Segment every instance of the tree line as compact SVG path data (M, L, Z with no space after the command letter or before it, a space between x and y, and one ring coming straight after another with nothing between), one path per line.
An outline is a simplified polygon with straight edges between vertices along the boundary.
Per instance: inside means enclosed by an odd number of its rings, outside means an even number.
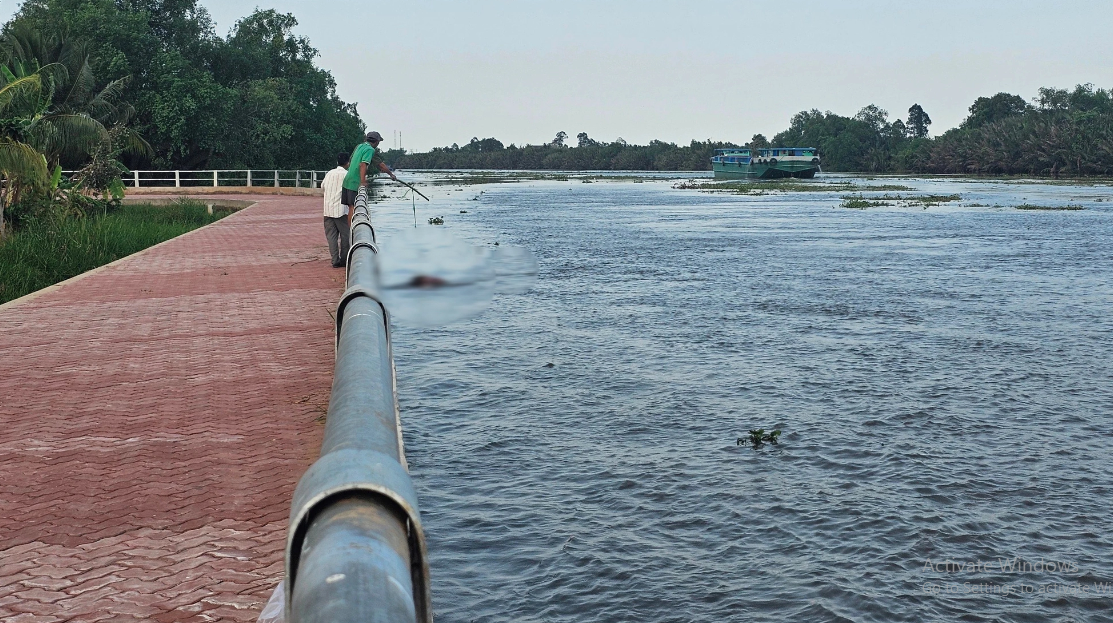
M849 117L813 109L793 115L788 128L769 138L757 133L745 144L709 140L682 145L655 140L644 146L627 144L623 139L602 143L581 132L573 146L566 132L559 132L553 140L542 145L506 146L495 138L474 139L462 146L456 144L419 153L392 150L387 153L387 162L396 167L426 169L651 170L709 170L713 150L725 147L805 146L818 148L824 171L847 172L953 174L1069 176L1113 175L1113 92L1086 83L1072 89L1042 88L1031 103L1017 95L1003 93L975 99L963 124L936 137L929 137L931 118L919 103L909 107L906 119L891 120L887 111L871 104Z
M236 168L332 168L337 152L348 150L361 140L364 127L354 104L339 99L332 74L314 65L318 53L306 38L293 34L297 21L293 15L258 9L235 24L226 37L217 36L210 14L194 0L25 0L12 20L3 26L3 34L37 32L42 37L82 45L88 53L89 73L82 78L98 87L119 82L118 97L134 109L129 126L151 146L151 153L143 157L124 156L127 165L175 169Z
M734 146L730 143L694 140L683 146L656 140L646 145L630 145L620 138L612 142L600 142L590 138L586 133L579 133L575 148L568 144L567 134L560 131L552 141L543 145L506 146L495 138L472 138L470 142L462 146L457 144L420 153L412 153L401 150L388 150L384 155L385 162L396 168L425 169L491 169L688 171L707 169L715 149Z
M210 15L193 0L26 0L0 31L0 239L11 226L35 217L65 218L96 210L104 214L123 194L120 176L130 168L191 169L216 168L332 168L338 152L347 151L363 139L364 126L353 104L340 100L332 74L315 66L316 49L292 31L298 22L292 15L260 9L239 21L227 37L216 36ZM78 171L64 180L62 169Z
M929 139L926 130L931 118L916 104L909 111L908 121L889 121L887 112L873 105L865 107L853 117L843 117L830 112L805 111L793 116L788 129L774 136L774 144L805 144L819 148L825 170L889 173L904 173L1060 176L1113 175L1113 91L1082 84L1072 90L1044 87L1031 103L1018 95L1003 93L975 99L962 125Z

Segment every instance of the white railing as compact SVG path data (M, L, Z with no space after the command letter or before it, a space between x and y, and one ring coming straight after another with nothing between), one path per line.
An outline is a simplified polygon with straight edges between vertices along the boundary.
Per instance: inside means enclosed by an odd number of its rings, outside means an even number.
M140 171L129 171L121 178L125 185L132 188L153 187L276 187L288 187L319 188L326 171L308 170L180 170ZM74 172L63 172L68 176Z

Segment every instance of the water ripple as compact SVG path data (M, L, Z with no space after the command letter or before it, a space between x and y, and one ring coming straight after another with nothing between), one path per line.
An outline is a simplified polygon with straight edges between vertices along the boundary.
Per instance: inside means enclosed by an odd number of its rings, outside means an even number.
M396 329L395 346L407 449L429 539L436 615L441 622L682 621L1113 621L1113 450L1113 345L1110 187L1088 187L1084 195L1105 198L1079 213L1038 213L958 207L853 211L838 209L838 196L808 193L746 197L672 190L668 181L581 183L574 180L488 185L475 202L467 192L433 196L443 213L455 214L451 201L470 211L444 226L476 244L517 244L534 251L542 271L531 293L496 294L493 307L479 318L441 329ZM900 180L936 193L973 195L984 205L1052 201L1080 190L1064 186ZM781 444L755 449L735 444L750 428L783 429ZM376 203L381 236L405 228L407 211ZM1067 570L1002 571L1002 561L1071 563ZM988 565L975 571L946 572L925 566L947 561ZM1107 593L1072 593L1065 589L1105 583Z

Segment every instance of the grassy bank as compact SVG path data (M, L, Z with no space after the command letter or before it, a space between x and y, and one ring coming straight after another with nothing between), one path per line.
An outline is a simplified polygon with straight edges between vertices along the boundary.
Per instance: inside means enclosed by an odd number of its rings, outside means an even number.
M88 271L215 221L232 212L215 208L213 214L209 214L204 203L183 201L161 206L141 204L123 206L107 214L82 218L43 218L30 221L14 234L0 243L0 304Z

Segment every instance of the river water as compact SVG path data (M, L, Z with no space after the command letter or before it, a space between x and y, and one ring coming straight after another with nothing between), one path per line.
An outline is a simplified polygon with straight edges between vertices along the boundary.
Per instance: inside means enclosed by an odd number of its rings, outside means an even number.
M434 201L416 205L422 228L430 216L444 216L444 230L476 244L517 244L531 249L541 265L537 285L527 294L498 295L484 315L439 329L396 328L394 340L406 447L430 548L435 612L438 622L937 621L1113 621L1113 250L1113 187L956 180L825 178L814 183L855 183L865 198L894 193L862 188L881 184L906 186L901 196L958 194L961 198L936 205L902 204L858 210L839 207L846 190L745 195L674 188L675 178L522 180L478 185L451 183L444 175L414 175ZM414 226L411 202L394 194L374 206L380 239ZM738 445L755 428L783 430L779 445ZM1078 211L1016 210L1020 204L1086 207Z

